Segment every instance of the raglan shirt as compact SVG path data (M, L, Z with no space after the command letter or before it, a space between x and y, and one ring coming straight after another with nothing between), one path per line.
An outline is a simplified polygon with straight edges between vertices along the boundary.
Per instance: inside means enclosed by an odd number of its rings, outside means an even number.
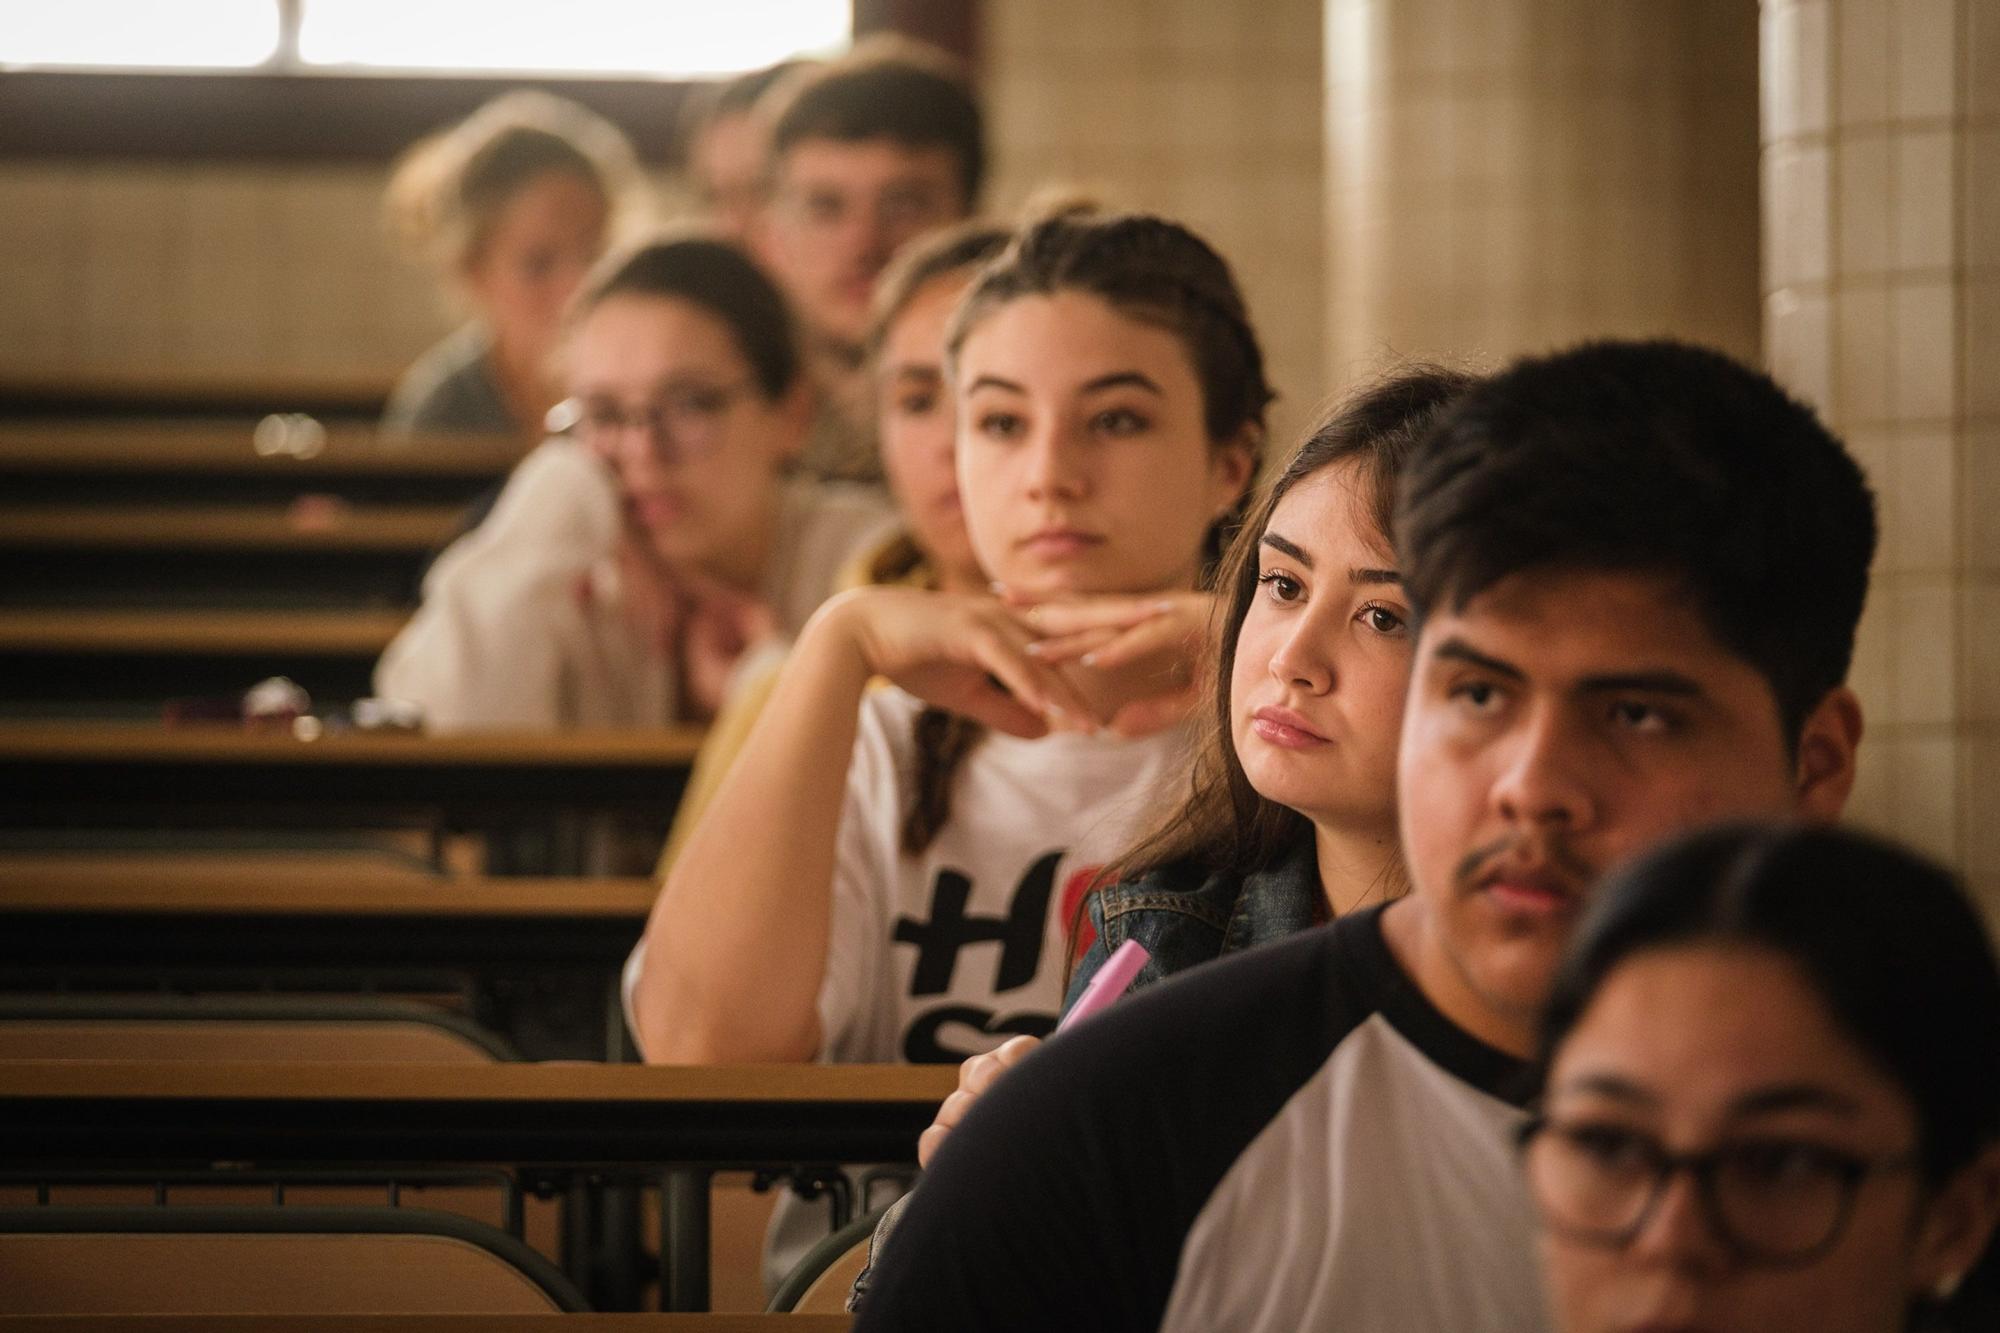
M1532 1216L1512 1149L1530 1079L1526 1066L1461 1032L1432 1007L1392 960L1375 909L1266 947L1222 959L1125 1001L1050 1043L990 1089L941 1149L879 1262L857 1330L1069 1328L1286 1333L1308 1328L1394 1333L1531 1333L1551 1327L1540 1285Z

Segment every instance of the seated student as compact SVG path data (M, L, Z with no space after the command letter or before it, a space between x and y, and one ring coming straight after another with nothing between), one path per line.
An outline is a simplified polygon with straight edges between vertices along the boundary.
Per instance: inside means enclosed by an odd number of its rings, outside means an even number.
M650 923L635 1003L643 1047L655 1062L959 1060L1011 1032L1047 1033L1061 999L1063 894L1084 882L1131 830L1178 740L1171 731L1131 740L1103 732L1129 704L1161 689L1167 663L1146 659L1120 670L1051 669L1034 656L1032 615L987 595L877 586L841 594L804 630L746 747L670 873ZM1141 591L1157 599L1193 586L1220 527L1236 517L1261 439L1267 390L1260 352L1227 265L1190 232L1157 218L1060 218L1030 225L977 280L955 313L949 351L959 408L958 472L972 545L987 573L1037 597ZM967 715L993 734L927 763L912 730L929 707ZM900 688L869 690L878 675Z
M1992 1304L1993 1232L2000 1205L2000 974L1984 922L1948 874L1901 850L1853 834L1803 828L1730 826L1682 840L1611 877L1579 928L1553 988L1541 1033L1548 1078L1543 1103L1521 1138L1524 1170L1542 1222L1552 1299L1562 1333L1696 1327L1721 1333L1897 1333L1918 1328L2000 1329L2000 1308Z
M839 578L842 588L879 584L907 584L958 593L976 593L988 586L966 532L954 461L953 409L943 367L946 320L979 266L1001 252L1011 235L1009 229L969 222L934 234L908 246L883 276L868 343L877 391L876 416L884 467L901 522L858 552ZM755 675L738 681L725 710L714 720L680 801L657 871L663 878L737 755L775 685L780 659L768 658ZM919 719L917 743L921 751L948 744L964 730L942 716ZM636 976L638 953L626 974Z
M1668 343L1602 343L1520 363L1469 391L1419 446L1404 476L1396 518L1399 565L1419 630L1398 763L1399 821L1412 892L1393 903L1205 967L1117 1006L1031 1056L988 1091L936 1155L862 1306L858 1329L951 1328L1531 1330L1547 1326L1530 1207L1509 1146L1534 1080L1528 1060L1559 953L1600 871L1672 834L1726 815L1836 816L1851 786L1860 707L1844 681L1874 545L1873 503L1856 464L1814 417L1763 376L1710 351Z
M688 173L700 212L723 236L739 244L750 245L768 168L768 127L756 106L775 85L797 76L812 63L794 58L717 83L697 87L689 96L680 119Z
M832 590L835 570L889 518L874 491L781 480L781 470L803 442L810 402L783 297L746 257L721 241L691 238L657 240L604 263L579 294L566 344L567 434L543 443L514 470L487 521L448 548L425 578L423 604L377 665L377 693L420 703L431 728L653 726L712 715L747 649L796 631Z
M400 159L387 192L391 220L410 251L434 265L472 312L468 322L420 357L391 392L382 427L391 434L432 431L486 432L539 439L545 414L559 396L552 363L563 311L585 274L604 251L619 213L634 201L639 171L621 131L580 106L546 94L520 91L497 98L451 129L421 141Z
M1208 719L1179 788L1185 794L1136 846L1113 862L1087 897L1089 947L1070 981L1065 1008L1074 1003L1113 947L1136 938L1151 955L1131 985L1134 991L1220 955L1274 940L1401 895L1406 883L1396 834L1394 761L1409 668L1409 609L1398 579L1388 531L1398 479L1416 441L1475 379L1462 373L1417 366L1384 376L1340 404L1304 441L1259 501L1226 555L1217 584L1227 595L1206 676ZM1024 1035L964 1063L957 1090L919 1141L923 1163L991 1082L1040 1043Z
M770 126L768 193L755 225L755 253L785 288L805 327L809 368L824 400L801 465L811 474L842 479L875 479L881 474L868 428L869 385L863 364L863 347L875 279L901 246L928 231L968 217L976 207L986 164L981 110L961 70L945 54L902 38L866 39L844 57L779 82L756 111Z

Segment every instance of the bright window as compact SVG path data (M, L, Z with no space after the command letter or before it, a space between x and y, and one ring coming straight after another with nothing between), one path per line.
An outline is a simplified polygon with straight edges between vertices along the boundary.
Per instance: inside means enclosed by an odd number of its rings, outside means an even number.
M754 70L801 53L827 53L844 45L852 32L852 0L568 0L555 4L500 4L481 0L306 0L298 50L303 64L427 71L453 70L702 76Z
M69 67L220 69L264 66L279 53L281 27L278 0L0 0L0 68Z
M185 69L257 68L294 73L502 73L681 78L722 75L755 69L795 55L832 53L847 45L853 31L852 0L442 0L0 0L0 68L35 67Z

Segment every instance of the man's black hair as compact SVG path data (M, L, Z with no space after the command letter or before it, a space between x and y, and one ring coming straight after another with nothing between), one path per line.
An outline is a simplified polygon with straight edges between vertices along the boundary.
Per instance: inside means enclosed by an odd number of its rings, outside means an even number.
M1601 342L1518 362L1465 395L1420 447L1401 481L1395 527L1402 581L1417 610L1455 609L1517 572L1595 570L1662 575L1679 582L1717 640L1759 670L1771 686L1788 739L1795 740L1807 714L1847 676L1877 535L1874 499L1857 464L1814 414L1764 375L1712 350L1668 341Z

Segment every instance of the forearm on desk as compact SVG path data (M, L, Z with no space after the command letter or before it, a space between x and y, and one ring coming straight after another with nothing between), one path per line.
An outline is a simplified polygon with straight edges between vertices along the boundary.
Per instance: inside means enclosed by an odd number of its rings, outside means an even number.
M870 675L866 660L837 615L810 623L784 667L744 747L676 856L647 926L645 958L633 1000L646 1058L658 1064L810 1060L821 1042L817 1009L831 933L836 849L861 699Z

